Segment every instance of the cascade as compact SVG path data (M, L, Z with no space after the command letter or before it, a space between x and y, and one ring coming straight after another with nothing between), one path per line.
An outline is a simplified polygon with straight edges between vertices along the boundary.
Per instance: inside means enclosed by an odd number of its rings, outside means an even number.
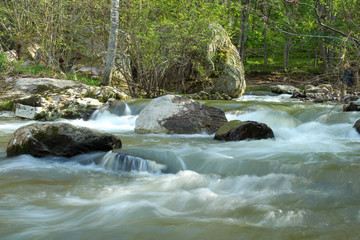
M163 169L167 168L164 165L156 163L157 162L153 161L134 156L124 153L114 153L110 150L101 160L99 165L103 167L108 170L117 171L124 171L129 172L134 171L154 173L160 173Z

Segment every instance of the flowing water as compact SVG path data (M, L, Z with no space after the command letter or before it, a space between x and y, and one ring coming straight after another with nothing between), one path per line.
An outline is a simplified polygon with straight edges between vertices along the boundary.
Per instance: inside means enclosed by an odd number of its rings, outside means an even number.
M273 97L262 97L246 96L236 101L207 103L225 110L228 119L253 120L266 123L273 129L276 139L235 142L219 142L206 135L142 135L134 133L135 118L145 102L132 102L122 109L95 113L90 121L75 120L70 122L75 124L103 130L120 136L123 142L123 149L105 153L96 152L69 158L54 157L36 158L26 155L10 158L5 157L6 145L12 133L19 127L30 122L0 120L0 239L228 239L360 239L360 135L351 127L358 117L358 112L342 113L340 105L287 102L287 96Z

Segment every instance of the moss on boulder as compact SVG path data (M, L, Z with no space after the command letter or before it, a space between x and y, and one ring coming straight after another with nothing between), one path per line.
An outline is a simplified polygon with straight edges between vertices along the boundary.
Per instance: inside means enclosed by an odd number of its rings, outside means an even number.
M246 140L255 139L257 140L261 139L274 138L274 134L271 128L265 124L254 121L245 121L233 120L222 125L216 133L214 137L215 140L234 141Z

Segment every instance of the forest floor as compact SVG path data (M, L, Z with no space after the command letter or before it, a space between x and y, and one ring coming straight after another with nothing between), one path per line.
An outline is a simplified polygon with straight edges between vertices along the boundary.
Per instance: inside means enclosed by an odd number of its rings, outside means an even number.
M271 86L278 85L291 85L301 89L304 89L305 86L310 84L315 86L321 84L331 84L335 88L340 87L340 81L336 78L324 80L322 76L316 75L305 75L297 74L289 75L285 73L270 74L266 73L252 73L245 76L248 91L249 90L261 90L265 91L270 89Z

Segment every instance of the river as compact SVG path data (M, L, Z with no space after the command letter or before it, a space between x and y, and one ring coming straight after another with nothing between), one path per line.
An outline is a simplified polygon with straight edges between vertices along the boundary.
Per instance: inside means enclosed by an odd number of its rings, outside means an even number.
M123 142L123 149L117 151L138 155L156 164L154 171L119 171L102 164L105 157L116 153L91 153L68 159L59 157L36 158L26 155L10 158L6 157L6 145L11 135L17 128L31 122L15 120L0 120L0 239L223 239L360 239L360 135L351 127L359 116L357 112L342 112L340 105L293 102L288 102L288 96L266 97L246 96L235 101L213 102L207 103L225 110L228 119L253 120L265 123L273 129L276 139L235 142L220 142L207 135L143 135L134 133L135 119L144 102L129 102L125 110L114 111L118 115L105 111L94 115L90 121L72 120L73 124L104 130L120 136ZM161 171L162 166L168 167L168 172Z

